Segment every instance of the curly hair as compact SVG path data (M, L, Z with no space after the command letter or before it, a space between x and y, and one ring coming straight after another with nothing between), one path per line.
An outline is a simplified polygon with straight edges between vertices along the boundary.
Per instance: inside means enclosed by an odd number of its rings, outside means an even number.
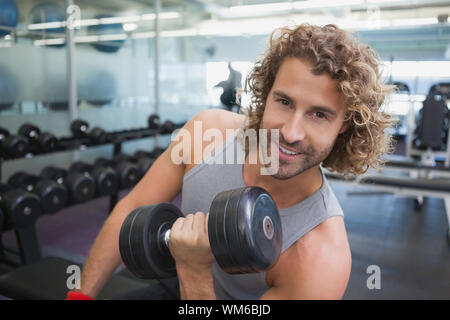
M378 56L369 46L359 43L357 39L347 32L331 24L321 27L308 24L302 24L293 29L285 27L276 30L271 34L269 47L262 59L256 62L247 79L245 89L249 88L251 92L250 105L247 111L248 122L244 129L259 129L264 112L266 101L275 79L278 70L285 57L296 57L312 66L312 73L316 75L327 74L338 83L338 90L343 94L346 107L345 123L349 125L348 129L337 137L333 148L328 157L323 161L322 166L332 172L336 171L345 175L357 175L365 172L371 167L379 170L383 164L382 155L393 151L393 138L385 129L393 125L396 121L388 114L383 112L380 108L388 94L392 92L393 87L382 83L379 67L380 61Z

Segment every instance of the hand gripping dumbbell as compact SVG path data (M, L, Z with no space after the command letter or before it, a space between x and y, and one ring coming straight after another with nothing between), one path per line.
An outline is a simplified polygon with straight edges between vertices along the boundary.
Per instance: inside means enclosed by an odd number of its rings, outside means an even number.
M5 128L0 128L0 149L7 155L13 157L22 157L26 155L26 154L30 152L29 141L25 138L15 135L11 135L8 130L4 129Z
M35 223L35 222L41 213L40 199L36 194L25 191L25 190L14 188L4 183L0 183L0 207L5 214L4 229L17 228L25 228Z
M108 137L107 133L103 129L99 127L94 127L91 131L89 128L89 124L85 121L79 119L72 121L70 129L74 137L81 138L88 137L93 144L102 144L107 142Z
M31 148L34 153L45 152L49 152L54 151L57 147L58 141L56 137L52 134L48 132L41 133L40 129L34 125L29 123L25 123L19 128L18 133L21 136L27 138L30 143Z
M101 157L96 159L94 163L94 167L104 167L110 166L116 171L119 176L119 185L121 189L125 189L133 187L139 181L140 177L139 169L137 165L128 161L118 161L118 162Z
M67 170L53 166L46 166L41 172L40 177L42 178L49 179L55 181L66 188L68 190L69 198L68 203L81 203L92 199L95 195L95 181L93 177L89 174L85 173L69 172Z
M8 184L13 187L23 189L29 192L37 194L40 198L43 213L47 213L51 214L59 211L65 207L68 199L68 193L66 188L56 182L49 179L42 179L38 176L29 174L25 172L17 172L8 179Z
M128 154L118 153L113 159L117 162L121 162L126 161L134 163L138 166L140 176L143 177L148 170L150 168L154 161L155 160L149 157L139 157L127 155Z
M118 191L119 187L119 177L116 171L112 168L108 166L96 166L80 161L72 163L69 169L70 172L76 172L84 174L84 173L88 173L95 179L96 183L96 190L98 195L101 196L112 194Z
M210 207L208 222L208 233L211 250L219 266L226 272L231 274L254 273L268 270L275 265L281 253L282 243L282 228L278 210L272 198L264 189L257 187L245 187L219 193L214 199ZM179 217L183 217L182 212L174 205L169 202L137 208L129 214L122 225L119 237L119 249L123 262L131 272L139 278L150 279L158 279L176 276L175 262L170 253L169 247L170 235L170 228Z

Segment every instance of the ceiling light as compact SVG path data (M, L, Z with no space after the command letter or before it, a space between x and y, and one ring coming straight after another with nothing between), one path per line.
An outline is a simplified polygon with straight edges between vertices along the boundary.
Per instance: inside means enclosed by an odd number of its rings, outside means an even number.
M134 23L127 23L123 25L123 30L127 32L130 32L136 30L138 27L138 25Z

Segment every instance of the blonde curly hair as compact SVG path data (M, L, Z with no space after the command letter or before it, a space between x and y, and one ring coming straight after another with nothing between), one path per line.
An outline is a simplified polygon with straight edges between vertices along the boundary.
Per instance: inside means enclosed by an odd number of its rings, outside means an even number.
M247 111L248 122L244 129L259 129L264 112L266 100L274 82L278 70L285 57L296 57L310 64L314 75L328 74L338 82L338 88L344 96L347 109L344 122L349 125L348 129L338 136L332 150L327 158L323 161L322 166L332 172L336 171L345 175L357 175L365 172L371 167L379 170L383 164L382 155L393 151L393 140L391 135L384 130L396 122L390 115L380 110L381 106L388 94L392 92L394 87L382 83L379 57L369 46L359 43L357 39L347 32L331 24L321 27L308 24L302 24L293 29L285 27L276 30L271 34L269 47L262 59L257 61L246 81L245 89L249 88L251 92L250 105ZM248 152L248 144L245 151Z

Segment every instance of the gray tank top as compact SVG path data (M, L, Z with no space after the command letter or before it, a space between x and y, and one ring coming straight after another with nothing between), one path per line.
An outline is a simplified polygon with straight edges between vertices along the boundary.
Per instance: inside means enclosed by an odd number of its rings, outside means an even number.
M188 214L200 211L208 214L210 205L217 194L223 191L246 186L242 174L243 167L242 163L245 156L243 145L234 133L225 143L186 174L183 179L181 209L183 213ZM343 212L325 177L322 172L323 183L320 189L306 199L288 208L279 209L282 224L283 236L282 252L311 230L330 217L339 215L343 216ZM269 288L266 282L266 273L232 275L225 272L214 262L213 269L214 287L217 299L255 300L260 298ZM225 164L230 162L225 160L230 159L234 154L234 164ZM239 158L242 161L236 162Z

